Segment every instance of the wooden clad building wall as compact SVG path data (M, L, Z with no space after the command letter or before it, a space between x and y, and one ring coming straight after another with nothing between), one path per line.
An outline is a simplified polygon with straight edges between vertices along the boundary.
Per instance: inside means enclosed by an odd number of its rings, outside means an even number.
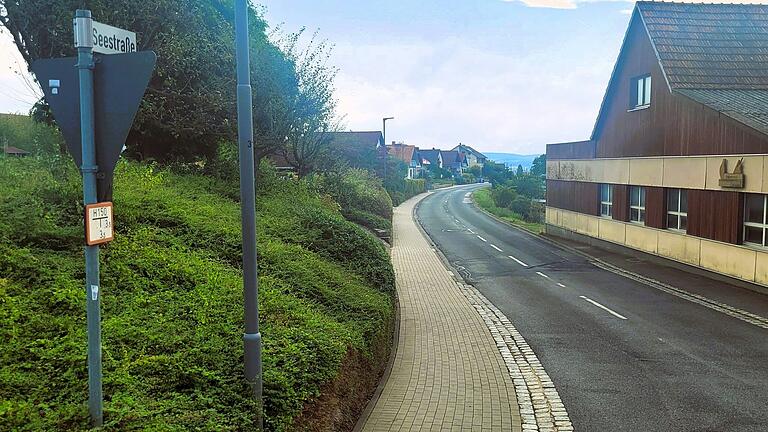
M683 95L670 92L648 36L640 20L633 17L628 33L625 47L618 61L616 73L612 82L606 93L604 105L599 115L598 124L593 138L596 142L596 158L620 157L708 155L717 154L745 154L768 153L768 137ZM629 112L631 79L648 73L652 76L652 94L650 107Z
M614 220L629 222L629 185L615 185L612 186L613 191L612 212L612 216Z
M547 160L564 160L587 159L592 159L596 157L595 146L595 142L590 140L591 141L583 141L566 143L548 144L546 147Z
M646 187L646 207L645 224L650 227L662 229L666 229L666 198L665 189L661 187Z
M599 184L595 183L547 180L547 205L553 207L590 215L599 215Z
M741 244L743 225L743 210L744 206L743 195L737 192L729 192L698 190L688 190L688 234L704 238L735 244Z

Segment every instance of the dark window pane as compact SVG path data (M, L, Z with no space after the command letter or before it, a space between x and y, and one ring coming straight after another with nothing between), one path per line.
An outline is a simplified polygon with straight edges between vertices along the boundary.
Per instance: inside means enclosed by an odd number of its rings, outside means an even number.
M751 243L762 244L763 240L763 229L754 227L747 226L745 229L745 237L744 241Z
M673 214L668 214L667 217L667 226L668 228L677 229L678 227L678 216Z
M749 222L760 223L764 223L764 209L765 211L764 202L765 198L763 195L751 194L746 195L746 202L745 221Z
M679 205L679 189L669 189L667 193L667 201L668 211L678 211Z
M630 212L630 219L633 221L639 221L639 210L635 209L631 209Z
M680 212L687 213L688 210L687 205L687 191L685 190L681 190L680 193Z
M643 187L640 188L640 205L641 207L645 207L645 201L646 203L645 196L645 188Z
M682 230L686 230L687 232L687 216L681 216L680 219L680 229Z
M644 222L645 220L645 212L644 210L640 210L639 215L639 221Z

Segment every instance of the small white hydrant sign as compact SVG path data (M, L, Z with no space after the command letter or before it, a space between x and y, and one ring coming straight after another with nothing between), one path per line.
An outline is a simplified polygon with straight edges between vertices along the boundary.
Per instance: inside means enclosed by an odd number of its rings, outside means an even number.
M87 205L85 209L86 214L85 221L86 245L91 246L106 243L113 240L114 233L113 230L113 206L111 202L104 202Z

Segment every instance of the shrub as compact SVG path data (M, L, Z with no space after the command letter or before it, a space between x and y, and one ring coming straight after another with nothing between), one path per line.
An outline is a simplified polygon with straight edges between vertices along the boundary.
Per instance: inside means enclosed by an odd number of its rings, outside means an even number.
M233 189L227 182L209 177L182 175L134 163L119 164L115 190L116 239L101 250L102 264L105 430L255 430L256 409L242 374L242 277L240 267L240 204L220 192ZM381 335L392 316L392 273L387 254L376 239L342 217L332 203L324 200L303 183L270 179L270 189L261 188L258 202L261 328L264 344L264 387L267 430L286 431L307 402L320 396L321 389L337 376L344 356L353 349L371 357L371 342ZM88 428L82 242L82 213L79 175L72 163L51 169L48 161L29 158L0 161L0 276L0 430L80 430Z
M509 208L513 201L517 198L517 194L513 188L504 186L499 186L492 189L492 193L491 194L496 206L503 208Z
M528 220L530 219L532 206L530 198L523 196L518 195L514 200L509 207L513 211L522 217L523 219Z
M311 180L318 190L331 196L337 201L343 210L357 210L372 213L386 219L392 219L392 201L383 187L381 180L369 171L360 169L348 169L340 173L334 173L316 174Z

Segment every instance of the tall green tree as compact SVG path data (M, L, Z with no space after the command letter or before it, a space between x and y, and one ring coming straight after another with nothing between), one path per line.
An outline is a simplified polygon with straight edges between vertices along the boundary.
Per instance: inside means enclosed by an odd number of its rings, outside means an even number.
M542 154L534 159L532 163L532 166L529 172L533 175L540 176L546 176L546 154Z
M28 63L41 58L52 58L76 55L72 40L72 17L77 8L91 9L96 20L138 32L139 50L154 50L158 55L157 66L127 142L127 154L139 159L152 158L158 160L194 160L214 156L219 141L235 137L235 94L234 17L232 0L128 0L117 2L105 0L0 0L0 24L9 31L18 50ZM271 106L280 104L298 92L298 81L293 63L266 37L267 24L255 10L250 9L252 79L254 90L254 116L257 140L256 155L266 154L285 144L288 129L275 120ZM51 118L42 100L35 109L36 118Z

